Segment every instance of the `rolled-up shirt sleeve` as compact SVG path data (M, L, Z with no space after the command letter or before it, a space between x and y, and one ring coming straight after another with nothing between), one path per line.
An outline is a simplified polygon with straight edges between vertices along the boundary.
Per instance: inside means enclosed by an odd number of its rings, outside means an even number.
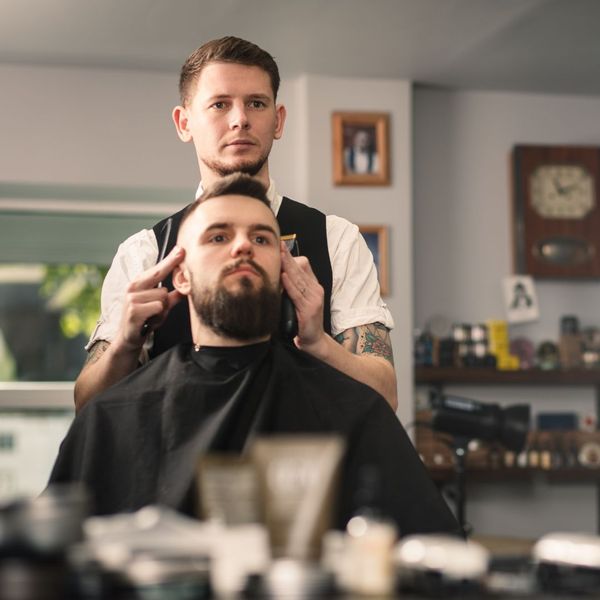
M333 277L332 288L331 311L332 335L334 336L350 328L377 322L381 323L389 329L393 329L394 323L391 313L381 297L377 273L372 255L357 226L342 218L334 215L327 215L327 237Z
M112 342L115 338L121 323L127 285L146 270L156 263L158 252L156 237L153 231L144 229L126 239L119 247L103 283L101 295L101 312L95 328L86 347L88 351L96 341L102 340Z

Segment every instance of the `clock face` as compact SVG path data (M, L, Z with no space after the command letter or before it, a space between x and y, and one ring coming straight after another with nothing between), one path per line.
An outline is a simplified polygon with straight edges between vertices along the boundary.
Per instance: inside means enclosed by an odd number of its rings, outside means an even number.
M530 196L532 206L541 217L555 219L582 219L595 207L595 193L593 179L588 170L581 166L561 164L539 166L530 176Z

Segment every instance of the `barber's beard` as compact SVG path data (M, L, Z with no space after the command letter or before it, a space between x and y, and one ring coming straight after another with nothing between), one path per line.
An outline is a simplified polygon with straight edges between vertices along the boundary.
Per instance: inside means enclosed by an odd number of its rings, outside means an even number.
M224 177L236 173L243 173L254 177L259 173L265 164L268 158L268 152L254 160L242 160L238 161L233 164L229 164L219 160L201 159L204 163L211 171L216 172L219 176Z
M200 320L214 332L224 337L240 341L247 341L267 336L275 333L279 325L281 298L280 290L270 282L264 270L251 260L241 260L224 272L215 288L207 288L197 289L192 280L192 304ZM227 289L223 283L224 276L242 263L250 264L261 276L262 282L259 286L255 286L249 277L243 276L239 278L239 287L234 291Z

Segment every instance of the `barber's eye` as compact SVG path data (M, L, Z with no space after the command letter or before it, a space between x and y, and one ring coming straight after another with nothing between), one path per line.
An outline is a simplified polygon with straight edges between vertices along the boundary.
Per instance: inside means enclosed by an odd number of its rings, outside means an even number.
M265 107L265 103L262 101L258 100L254 100L250 102L250 106L253 108L261 108Z
M224 242L226 238L225 237L223 234L215 234L211 239L211 241L217 243Z

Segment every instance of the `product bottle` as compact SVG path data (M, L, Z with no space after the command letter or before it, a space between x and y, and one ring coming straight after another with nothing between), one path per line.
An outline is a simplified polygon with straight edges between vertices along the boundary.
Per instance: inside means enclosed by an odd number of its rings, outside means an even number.
M387 595L393 591L395 580L392 558L393 549L398 533L395 525L383 515L380 509L381 485L379 472L375 466L363 468L359 476L359 483L355 499L356 509L355 514L348 522L346 530L346 545L341 585L347 591L353 594L368 595Z
M538 469L540 466L540 453L538 441L537 437L532 431L530 442L527 461L528 463L528 467L534 469Z

